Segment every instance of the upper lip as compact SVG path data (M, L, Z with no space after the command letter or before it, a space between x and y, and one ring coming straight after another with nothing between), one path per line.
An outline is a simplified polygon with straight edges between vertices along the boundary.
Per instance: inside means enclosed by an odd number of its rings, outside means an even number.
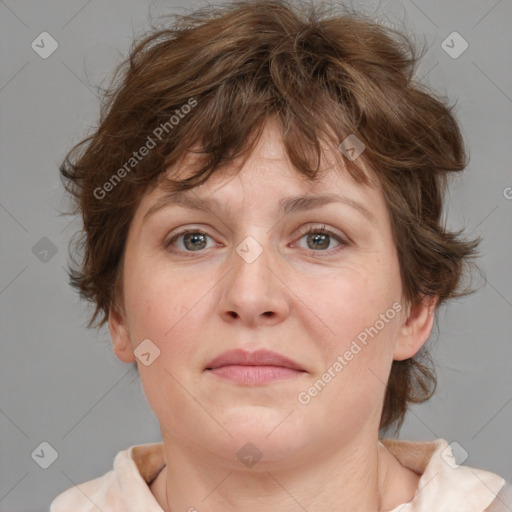
M270 366L283 367L301 371L305 371L298 363L282 355L272 351L262 349L251 353L241 349L234 349L222 353L209 362L206 366L206 370L209 370L231 365L264 366Z

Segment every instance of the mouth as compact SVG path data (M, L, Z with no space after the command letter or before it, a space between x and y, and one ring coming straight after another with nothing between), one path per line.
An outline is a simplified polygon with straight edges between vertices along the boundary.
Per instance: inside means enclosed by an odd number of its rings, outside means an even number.
M236 349L222 353L207 364L205 370L218 378L225 379L241 384L256 385L298 377L306 373L306 370L294 361L280 354L266 350L261 350L251 353L240 349Z

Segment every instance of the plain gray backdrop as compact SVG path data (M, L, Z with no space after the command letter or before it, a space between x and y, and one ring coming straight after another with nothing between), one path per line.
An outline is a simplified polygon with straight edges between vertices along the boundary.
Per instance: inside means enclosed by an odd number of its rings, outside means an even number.
M0 127L1 163L0 218L2 238L0 274L1 331L0 412L0 510L4 512L47 510L53 497L70 486L100 476L111 469L115 453L132 445L161 440L158 425L129 366L117 360L112 351L107 329L87 330L85 326L91 311L70 286L65 270L70 239L80 227L80 220L58 215L67 205L57 169L67 150L85 136L100 111L95 86L106 83L114 67L128 52L133 36L149 29L149 16L183 11L183 7L202 6L207 2L123 0L0 0ZM453 183L445 212L450 228L466 227L468 235L483 234L479 264L486 274L474 281L484 286L474 295L454 302L440 311L430 345L437 365L439 385L435 396L428 403L412 408L399 437L416 441L440 438L459 443L469 453L465 465L487 469L512 481L512 274L510 270L512 207L511 137L512 129L512 0L438 0L394 1L353 3L385 24L404 24L420 40L425 39L429 46L417 76L458 104L456 110L470 152L471 164ZM43 32L49 33L59 47L45 59L39 54L50 51L52 42ZM46 44L33 47L44 36ZM456 56L467 41L468 49Z

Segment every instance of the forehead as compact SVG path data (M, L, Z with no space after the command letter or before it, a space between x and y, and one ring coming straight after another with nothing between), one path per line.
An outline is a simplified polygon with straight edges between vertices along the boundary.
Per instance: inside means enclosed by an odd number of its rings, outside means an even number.
M288 214L302 210L306 210L334 202L342 202L359 210L369 220L375 223L375 217L369 204L382 200L375 184L375 178L362 161L358 163L370 178L371 186L357 183L346 169L340 150L324 147L321 165L316 177L313 181L297 170L289 159L280 130L276 123L267 122L255 146L246 160L235 159L216 170L204 183L191 189L177 192L174 185L164 179L182 180L193 176L204 162L203 157L199 152L189 152L183 155L180 161L168 169L158 186L145 196L141 202L137 215L143 222L165 206L175 205L216 214L221 212L227 214L234 208L253 208L256 203L258 209L275 209L275 214Z
M270 118L264 123L257 140L246 162L239 158L231 161L217 169L222 173L234 175L249 166L253 172L259 170L263 171L272 169L273 165L285 163L291 170L295 169L298 176L305 180L306 176L298 171L290 160L284 142L280 124L277 118ZM329 174L346 174L350 177L346 164L347 161L343 155L342 146L335 135L329 132L330 140L326 140L325 136L319 140L321 152L321 159L318 173L321 181L329 178ZM168 169L166 174L172 174L173 178L184 179L193 176L202 162L201 147L197 143L191 150L183 154L179 163ZM363 158L363 154L353 162L366 176L372 186L377 186L378 182L376 174ZM300 147L301 152L305 154L309 152L315 162L317 157L316 153L312 153L312 147L307 148L303 147L306 142L302 139L291 142L296 147ZM357 139L353 134L345 139Z

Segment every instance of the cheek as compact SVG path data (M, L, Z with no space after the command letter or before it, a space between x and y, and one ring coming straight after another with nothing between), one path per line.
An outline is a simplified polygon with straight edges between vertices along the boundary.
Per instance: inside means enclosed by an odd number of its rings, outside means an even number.
M199 365L198 353L204 338L204 307L195 294L190 292L200 283L180 280L176 275L162 272L154 267L132 275L130 287L126 291L126 305L130 322L130 334L135 351L142 340L149 339L155 346L156 357L147 367L141 358L138 362L139 374L144 393L151 408L159 420L179 431L181 421L172 411L189 411L194 404L185 390L194 388L189 380Z
M317 343L316 348L321 350L322 363L320 372L312 378L311 388L303 390L302 400L309 400L309 415L319 422L319 429L321 423L344 424L343 430L348 432L362 428L369 417L378 417L393 357L393 349L399 328L400 290L396 283L380 281L368 275L359 275L359 278L338 280L332 283L323 299L320 293L311 297L313 306L321 312L323 322L329 326L329 336L316 337ZM329 295L337 299L330 302L325 299ZM351 418L346 418L349 411Z
M303 302L317 317L325 340L330 340L342 348L345 343L354 338L366 328L375 324L379 319L381 314L385 314L401 296L400 276L394 263L389 261L385 264L376 258L373 264L354 266L335 270L330 274L312 278L303 278L294 284L294 288Z
M171 329L174 324L191 309L187 297L187 292L193 285L184 281L179 272L171 272L168 267L153 261L146 261L141 257L127 261L125 268L125 302L130 322L131 331L136 331L145 336L150 332L139 332L143 330L148 330L159 339Z
M380 402L384 392L393 356L394 347L400 324L399 318L401 287L397 261L375 259L373 264L365 267L354 267L325 280L323 287L314 287L311 282L304 285L310 289L309 301L313 310L318 312L321 317L324 335L316 338L317 348L322 351L323 372L318 376L323 382L329 382L321 393L323 395L316 403L317 413L321 414L321 407L344 414L347 410L360 411L360 417L368 417Z
M129 328L134 350L142 340L149 339L157 346L160 353L157 367L161 366L179 377L185 367L194 371L200 364L200 347L211 342L203 326L209 325L209 319L214 313L207 292L213 285L215 280L208 284L208 279L198 276L193 280L184 276L183 272L170 271L168 266L150 265L139 265L138 271L131 274L125 293L125 301L129 320ZM143 372L144 367L139 365Z

